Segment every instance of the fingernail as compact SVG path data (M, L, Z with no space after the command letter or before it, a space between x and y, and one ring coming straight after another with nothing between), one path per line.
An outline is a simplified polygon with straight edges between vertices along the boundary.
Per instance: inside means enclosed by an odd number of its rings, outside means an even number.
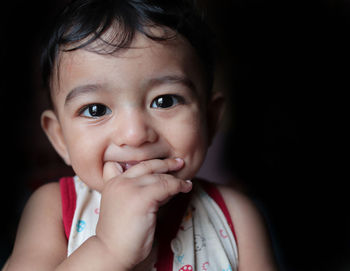
M193 184L191 180L186 180L184 181L188 184L186 185L192 186L192 184Z
M184 192L190 192L192 189L192 181L190 180L185 180L186 185L187 187L186 186L186 191Z
M179 158L175 158L175 160L179 163L183 163L185 161L183 159Z

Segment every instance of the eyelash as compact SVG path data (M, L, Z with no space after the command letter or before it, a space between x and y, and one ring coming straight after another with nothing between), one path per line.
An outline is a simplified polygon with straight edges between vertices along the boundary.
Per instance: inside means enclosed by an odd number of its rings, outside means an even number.
M112 113L111 109L106 106L106 105L98 103L94 103L96 104L89 104L85 106L84 106L79 110L78 111L78 115L84 117L96 119L101 117ZM158 108L167 109L175 106L179 104L183 104L185 102L183 97L176 95L171 94L167 94L165 95L161 95L155 98L151 103L150 107L153 108ZM171 104L168 103L170 102Z
M108 107L102 104L97 103L95 104L90 104L83 107L78 111L78 115L81 116L89 118L98 118L103 116L112 112ZM95 116L93 115L92 110L95 110ZM88 114L90 115L87 115Z
M162 95L155 98L151 103L150 107L153 108L161 108L165 109L170 108L177 105L178 104L182 104L185 102L183 97L177 95L169 94L165 94L167 95ZM164 104L166 105L163 107L160 106L162 105L154 106L156 103L157 102ZM174 104L168 105L170 104L166 104L170 102ZM168 100L170 97L171 101Z

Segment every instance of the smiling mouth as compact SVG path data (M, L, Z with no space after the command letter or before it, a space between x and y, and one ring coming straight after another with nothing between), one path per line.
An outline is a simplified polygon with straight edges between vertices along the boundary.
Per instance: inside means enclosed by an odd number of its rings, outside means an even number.
M119 162L115 163L118 165L119 170L123 173L132 167L138 164L143 161L125 161L123 162ZM162 158L158 158L148 159L150 160L157 159L162 160L166 159L163 157ZM147 160L142 160L145 161L149 161Z
M137 165L137 164L141 162L139 161L128 161L126 162L118 162L118 163L120 166L122 170L122 172L124 172L129 169L135 165Z

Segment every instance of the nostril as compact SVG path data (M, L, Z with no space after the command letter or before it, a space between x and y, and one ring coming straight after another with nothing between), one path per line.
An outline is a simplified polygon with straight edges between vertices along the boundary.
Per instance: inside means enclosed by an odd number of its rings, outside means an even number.
M127 146L138 147L144 145L142 144L152 143L156 142L158 137L155 131L151 128L140 125L140 126L130 128L126 128L121 131L120 129L117 134L116 133L114 139L118 146Z

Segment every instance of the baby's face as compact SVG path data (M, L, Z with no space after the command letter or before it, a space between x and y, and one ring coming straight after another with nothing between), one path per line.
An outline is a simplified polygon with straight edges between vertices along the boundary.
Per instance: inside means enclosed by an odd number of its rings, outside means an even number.
M60 153L67 163L71 164L77 175L90 187L99 190L103 188L103 167L108 162L116 162L122 172L137 162L151 159L182 158L185 162L185 166L173 175L186 179L192 179L202 163L206 153L208 143L207 114L207 102L205 96L205 85L204 74L192 47L186 42L180 39L162 43L153 41L138 33L132 44L133 49L124 50L111 55L102 55L80 49L76 51L62 53L59 64L59 74L53 78L53 100L59 125L56 132L62 140Z

